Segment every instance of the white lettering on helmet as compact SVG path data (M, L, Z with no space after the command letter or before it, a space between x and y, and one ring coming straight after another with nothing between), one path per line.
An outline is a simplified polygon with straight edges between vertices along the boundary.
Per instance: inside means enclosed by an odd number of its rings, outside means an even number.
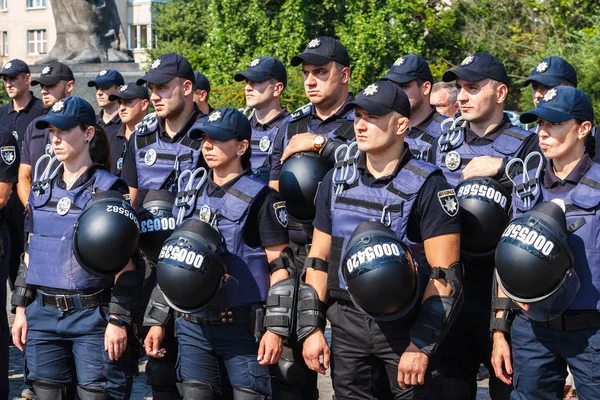
M529 228L529 227L517 224L510 224L506 229L502 235L502 237L509 237L517 240L528 246L531 246L545 256L549 256L556 244L536 231Z
M379 258L393 256L400 256L401 254L399 247L396 243L386 243L382 244L377 244L367 247L351 256L346 262L346 266L348 273L352 273L357 268L364 264Z
M492 201L497 204L502 208L506 207L508 200L506 196L492 187L487 186L482 184L472 183L474 184L467 184L460 187L458 191L457 196L459 200L466 197L477 196L486 198Z

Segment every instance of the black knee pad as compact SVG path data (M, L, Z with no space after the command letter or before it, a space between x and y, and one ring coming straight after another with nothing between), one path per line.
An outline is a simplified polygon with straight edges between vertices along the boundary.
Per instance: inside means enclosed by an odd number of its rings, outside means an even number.
M66 399L66 389L65 385L48 381L38 380L33 383L33 387L36 394L36 400L62 400Z
M184 380L183 382L177 383L177 387L184 400L193 400L197 399L208 400L213 400L213 392L212 388L209 384L202 382L191 380Z
M266 396L250 389L244 388L233 388L233 400L266 400Z
M98 387L90 386L77 386L77 393L81 400L110 400L108 393L103 389Z
M146 367L145 371L147 378L151 385L156 386L166 386L175 385L177 382L176 372L174 367L165 362L162 362L153 358L149 358Z

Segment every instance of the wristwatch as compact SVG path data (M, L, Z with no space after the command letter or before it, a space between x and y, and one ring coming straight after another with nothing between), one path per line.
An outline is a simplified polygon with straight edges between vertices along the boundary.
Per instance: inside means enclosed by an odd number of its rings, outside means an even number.
M121 327L126 325L126 322L119 318L115 316L109 314L108 323Z
M313 143L312 141L313 147L313 152L319 153L320 151L323 147L326 142L326 138L322 135L316 135L313 139Z

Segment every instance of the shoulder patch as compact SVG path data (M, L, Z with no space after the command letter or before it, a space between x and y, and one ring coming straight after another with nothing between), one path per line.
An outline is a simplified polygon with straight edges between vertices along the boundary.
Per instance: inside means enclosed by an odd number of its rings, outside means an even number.
M281 201L273 204L274 211L278 222L284 227L287 227L288 225L287 213L285 201Z
M16 158L16 147L14 146L2 146L0 150L1 157L5 164L10 166L11 165L15 162Z
M459 205L454 189L448 189L446 190L442 190L437 193L438 199L441 205L443 210L451 217L457 216L459 209Z
M310 113L312 107L312 103L308 103L294 111L291 115L291 119L294 120L294 119L298 119L307 115Z

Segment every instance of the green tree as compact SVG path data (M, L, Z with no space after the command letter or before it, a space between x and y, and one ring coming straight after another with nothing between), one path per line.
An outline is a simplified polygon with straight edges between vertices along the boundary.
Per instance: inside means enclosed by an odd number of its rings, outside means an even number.
M0 106L1 106L8 103L9 100L5 89L3 84L0 84Z

